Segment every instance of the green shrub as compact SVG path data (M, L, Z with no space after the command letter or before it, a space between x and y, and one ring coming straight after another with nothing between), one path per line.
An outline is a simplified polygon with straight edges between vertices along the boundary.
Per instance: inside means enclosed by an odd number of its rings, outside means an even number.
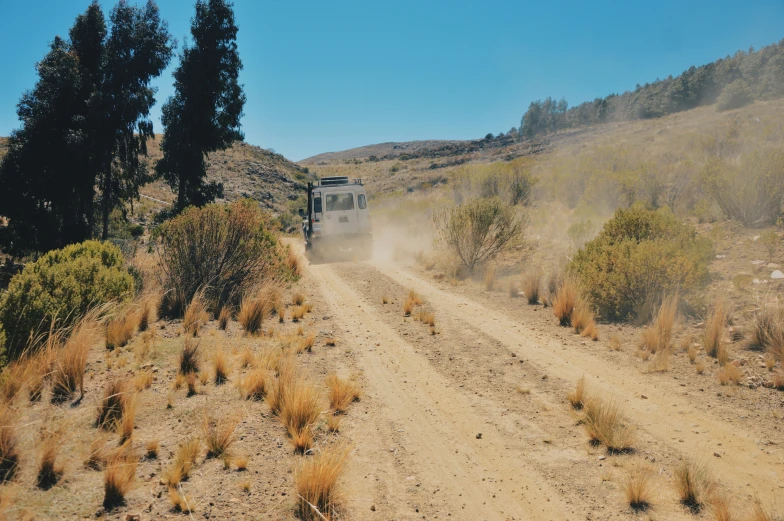
M472 272L494 258L502 251L522 236L524 224L517 216L514 207L496 198L489 199L475 199L456 207L442 209L433 213L433 217L441 239L467 269Z
M753 102L753 97L745 81L738 79L728 84L722 91L717 100L717 111L723 111L735 109L743 107Z
M35 262L28 264L22 271L11 279L7 292L0 303L0 322L5 330L7 348L9 359L18 356L29 340L48 330L53 319L58 327L66 327L70 325L90 308L112 301L132 298L134 293L134 282L124 265L124 260L119 248L111 244L94 241L86 241L57 250L52 250Z
M180 313L200 289L204 289L206 301L214 313L227 304L237 306L244 292L266 278L285 279L294 277L283 265L278 242L268 215L263 213L256 202L248 199L228 204L212 204L201 208L189 207L182 214L160 226L154 233L159 240L159 260L166 292L165 303L170 313Z
M567 268L568 272L579 277L595 309L606 319L627 319L635 317L644 309L654 309L656 301L664 295L678 292L685 296L708 283L708 263L712 255L711 242L705 238L698 237L693 227L680 223L667 209L653 211L637 206L627 209L619 209L605 225L600 234L577 253Z

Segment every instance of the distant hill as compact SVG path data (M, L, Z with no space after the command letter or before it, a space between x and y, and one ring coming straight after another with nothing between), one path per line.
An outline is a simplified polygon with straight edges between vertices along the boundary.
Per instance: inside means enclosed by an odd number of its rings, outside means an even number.
M275 213L288 212L294 201L305 193L305 183L312 178L307 167L298 166L281 155L243 142L237 142L231 148L211 154L207 162L208 180L223 182L226 201L233 201L247 196L259 201L261 205ZM140 191L145 201L149 201L152 206L161 208L176 201L176 196L165 182L157 181L143 187ZM156 135L156 139L148 141L148 160L151 166L161 157L160 147L161 135ZM8 139L0 136L0 158L6 153Z

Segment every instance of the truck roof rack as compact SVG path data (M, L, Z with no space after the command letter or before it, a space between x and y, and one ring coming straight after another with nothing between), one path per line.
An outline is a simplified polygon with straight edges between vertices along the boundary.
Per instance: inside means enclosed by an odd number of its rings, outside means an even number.
M347 184L363 185L362 178L350 179L346 176L338 176L336 177L325 177L313 183L313 186L321 186L326 187L326 186L349 185Z

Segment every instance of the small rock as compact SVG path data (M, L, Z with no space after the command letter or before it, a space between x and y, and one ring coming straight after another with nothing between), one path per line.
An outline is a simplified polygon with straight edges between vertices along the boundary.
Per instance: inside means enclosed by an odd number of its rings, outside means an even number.
M482 433L477 433L476 435L476 439L481 439L482 437Z
M600 455L599 457L598 455L598 460L605 460L606 458L606 456L604 455Z
M773 279L784 279L784 273L781 272L783 271L777 270L776 270L772 272L770 278Z
M371 505L370 510L372 511L376 511L376 509L375 505Z
M714 454L713 455L718 458L721 458L721 456L718 452L714 452Z
M139 514L126 514L125 519L125 521L140 521L141 519L141 515Z
M645 395L641 395L641 399L647 399L649 398Z

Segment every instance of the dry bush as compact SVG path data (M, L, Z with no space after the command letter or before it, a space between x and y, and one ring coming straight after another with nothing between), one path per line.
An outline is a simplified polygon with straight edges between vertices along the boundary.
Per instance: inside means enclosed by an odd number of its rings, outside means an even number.
M728 385L731 383L735 385L739 384L742 377L742 374L738 366L737 366L732 363L726 363L717 373L717 377L721 385Z
M632 509L639 511L644 511L650 508L652 499L652 486L651 481L652 475L652 471L644 462L638 461L628 472L624 485L624 489L626 500Z
M318 419L322 410L321 398L315 385L303 379L300 379L284 387L282 391L282 405L280 409L280 418L288 433L297 452L303 453L311 448L313 441L312 427Z
M579 298L579 294L576 286L571 280L564 280L558 289L552 301L553 310L555 315L558 319L561 326L568 327L572 325L572 314Z
M483 283L487 291L493 291L495 285L496 279L496 268L493 264L486 267L484 275Z
M198 354L199 342L187 337L185 339L183 348L180 353L179 358L179 374L186 375L198 372L199 370L199 358Z
M216 458L228 453L231 446L237 439L235 431L240 421L239 415L234 415L218 419L205 416L203 423L203 428L206 446L208 451L207 458Z
M686 506L694 513L698 513L704 506L715 489L715 485L709 469L707 465L690 460L684 460L676 468L674 472L675 487L682 504Z
M154 375L151 369L145 369L136 375L133 380L133 386L136 390L140 392L146 389L150 388L154 380Z
M297 513L303 520L316 520L331 519L338 514L341 503L345 500L341 486L341 480L348 458L349 451L346 447L332 446L325 449L311 458L304 460L297 471L295 477L295 483L297 494L299 498Z
M145 443L145 457L148 459L158 459L159 441L157 440L151 440Z
M724 327L728 317L728 313L726 303L722 300L718 300L714 306L708 318L705 322L705 328L702 339L706 354L717 358L726 357L726 347L723 340ZM719 365L723 365L721 361Z
M219 330L226 330L231 319L232 312L229 306L224 306L220 311L218 318L218 324Z
M61 447L61 433L56 431L44 434L41 445L41 453L36 480L36 485L43 490L48 490L60 481L64 472L64 468L62 464L58 464L57 459L59 451Z
M441 239L466 269L470 272L492 260L502 251L521 239L526 222L525 218L521 219L513 207L496 198L489 199L474 199L454 208L443 208L433 212L433 219Z
M180 482L189 478L192 469L198 457L200 450L200 440L194 437L186 441L178 447L173 463L164 474L165 483L170 487L174 487L178 486Z
M579 410L583 408L585 397L585 378L583 375L577 382L575 389L567 394L567 398L572 408Z
M541 274L537 272L530 272L523 276L522 283L522 289L527 299L528 304L533 305L537 304L539 302L539 298L541 282Z
M268 370L264 368L256 368L249 372L242 381L240 387L242 395L245 399L263 400L267 392L269 376Z
M334 374L330 374L326 380L326 384L329 390L329 400L331 410L337 413L345 413L351 403L360 399L361 393L359 388L356 383L350 380L341 378Z
M185 311L183 318L183 328L186 334L197 336L200 330L209 320L209 314L207 311L207 306L205 300L204 291L200 290L192 298Z
M635 440L635 431L622 412L620 404L612 400L599 397L589 397L584 402L584 425L589 436L593 442L602 444L610 451L616 453L624 452L632 448Z
M104 475L104 492L105 492L103 504L107 510L111 510L117 506L123 505L125 496L130 490L134 480L138 462L138 458L133 453L129 443L126 443L108 460Z
M56 341L50 344L46 350L50 368L49 373L52 386L52 396L54 401L62 401L70 397L78 389L82 397L84 393L84 375L89 349L100 341L100 331L97 323L92 316L88 315L78 322L63 345L59 348Z
M0 403L0 484L10 481L17 474L20 456L20 442L19 433L17 429L17 415L10 405L4 403Z
M282 251L273 232L269 217L255 201L243 200L224 205L212 204L199 208L191 207L161 226L158 233L158 252L164 287L167 292L167 307L174 312L181 312L180 307L191 300L199 290L205 289L206 301L214 305L213 312L228 304L237 306L241 297L262 280L293 277L281 257Z
M222 349L218 348L215 352L214 357L214 364L215 374L214 381L216 385L221 385L228 381L228 376L230 371L229 364L226 354Z

